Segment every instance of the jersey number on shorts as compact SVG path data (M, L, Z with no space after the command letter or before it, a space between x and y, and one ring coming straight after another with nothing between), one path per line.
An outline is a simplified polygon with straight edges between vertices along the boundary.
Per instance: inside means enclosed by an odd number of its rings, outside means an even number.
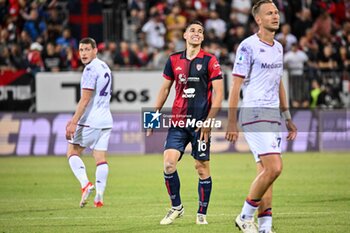
M106 91L107 88L110 82L110 78L111 78L109 74L107 73L105 73L104 78L108 78L108 80L106 84L102 89L100 92L100 96L107 96L108 92L109 91Z
M278 143L278 147L280 147L281 141L281 137L277 137L276 139Z
M197 140L198 144L198 149L197 147L199 153L200 152L206 151L207 147L207 145L205 141Z

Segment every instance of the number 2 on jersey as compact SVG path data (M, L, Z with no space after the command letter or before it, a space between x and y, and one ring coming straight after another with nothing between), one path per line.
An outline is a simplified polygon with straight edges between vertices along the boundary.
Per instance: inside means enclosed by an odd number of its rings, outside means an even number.
M110 82L111 76L107 73L105 73L104 78L108 78L107 82L100 92L100 96L106 96L108 95L108 91L106 91L107 88Z

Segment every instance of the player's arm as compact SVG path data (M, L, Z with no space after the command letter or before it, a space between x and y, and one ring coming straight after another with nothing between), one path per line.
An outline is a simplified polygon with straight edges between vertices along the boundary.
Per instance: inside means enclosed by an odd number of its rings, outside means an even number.
M154 106L155 111L160 111L162 108L169 95L171 87L174 81L173 80L165 79L164 80L160 89L156 100L155 107ZM150 127L146 132L146 136L151 136L153 131Z
M291 115L288 108L286 93L284 87L283 83L281 80L279 90L280 108L282 115L285 120L286 126L288 130L288 133L287 140L293 140L296 138L297 134L297 129L293 122L292 123Z
M224 95L223 92L224 87L223 86L223 79L217 79L213 81L212 82L213 92L212 103L210 111L209 111L207 119L210 119L215 118L221 107Z
M223 99L223 95L224 90L223 83L223 79L216 79L212 81L213 92L211 108L209 112L206 120L210 120L216 117L221 107ZM211 127L206 127L208 128L202 127L201 130L200 140L203 140L208 143L211 130Z
M164 79L164 80L158 94L155 105L155 110L159 110L159 112L162 108L169 95L171 87L174 81L172 80Z
M68 122L66 128L66 139L68 140L72 139L72 138L74 134L78 123L81 117L84 113L87 106L92 97L93 93L93 90L87 89L83 89L82 92L81 97L77 105L76 110L71 120L69 121Z
M235 142L236 141L238 137L237 120L237 112L240 95L240 92L242 84L244 80L244 77L242 77L235 75L234 74L232 84L230 91L229 99L228 120L228 126L225 138L227 140L231 142Z

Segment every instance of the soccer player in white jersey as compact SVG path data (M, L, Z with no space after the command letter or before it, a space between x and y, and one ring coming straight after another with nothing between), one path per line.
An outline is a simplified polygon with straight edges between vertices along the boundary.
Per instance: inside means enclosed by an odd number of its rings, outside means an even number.
M281 112L285 122L288 132L287 140L294 140L297 134L297 130L291 119L287 104L286 96L283 84L281 80L283 71L283 49L280 43L274 40L274 36L279 27L279 12L274 3L269 0L259 0L254 3L252 9L252 13L259 27L259 31L255 34L247 38L239 45L233 70L233 83L230 91L229 106L229 122L226 135L226 139L231 142L235 142L238 136L237 121L237 110L239 99L239 95L241 87L243 91L243 100L240 112L240 122L247 142L255 158L257 167L257 176L251 185L247 198L244 203L241 213L236 217L235 222L237 227L244 232L251 233L270 233L272 225L272 187L273 183L280 174L282 170L281 149ZM254 214L258 209L258 227L254 222Z
M70 167L81 185L82 197L81 195L80 207L84 207L91 192L96 188L96 193L94 201L95 207L103 207L103 196L106 185L108 173L108 166L106 158L106 153L113 122L109 104L111 96L111 86L112 78L111 71L106 63L97 58L97 48L95 40L91 38L83 38L79 44L79 52L82 63L85 65L81 80L81 96L72 119L67 123L66 130L66 138L68 141L67 155ZM86 147L90 147L93 151L93 155L96 162L96 180L95 187L88 179L85 166L80 157Z

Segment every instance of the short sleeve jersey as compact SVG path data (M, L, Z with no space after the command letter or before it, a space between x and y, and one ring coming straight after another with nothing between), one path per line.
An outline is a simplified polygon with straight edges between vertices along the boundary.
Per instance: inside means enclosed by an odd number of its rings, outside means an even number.
M279 108L279 87L283 72L283 47L278 41L274 40L274 44L270 45L260 40L258 36L255 34L242 41L237 50L236 57L232 73L234 75L245 79L242 86L243 96L243 100L242 107L256 107Z
M93 95L90 101L87 106L85 111L78 123L80 125L88 126L94 128L112 128L113 123L112 116L110 110L111 86L112 82L112 78L111 71L106 63L102 61L97 58L95 58L84 68L81 80L81 90L89 90L93 91Z
M171 55L168 60L164 68L163 77L169 80L173 80L175 83L175 97L172 109L172 120L184 120L184 118L189 118L199 120L205 120L211 108L212 88L212 82L219 79L222 79L222 74L220 66L215 56L201 49L200 51L194 59L190 60L186 59L186 50Z

